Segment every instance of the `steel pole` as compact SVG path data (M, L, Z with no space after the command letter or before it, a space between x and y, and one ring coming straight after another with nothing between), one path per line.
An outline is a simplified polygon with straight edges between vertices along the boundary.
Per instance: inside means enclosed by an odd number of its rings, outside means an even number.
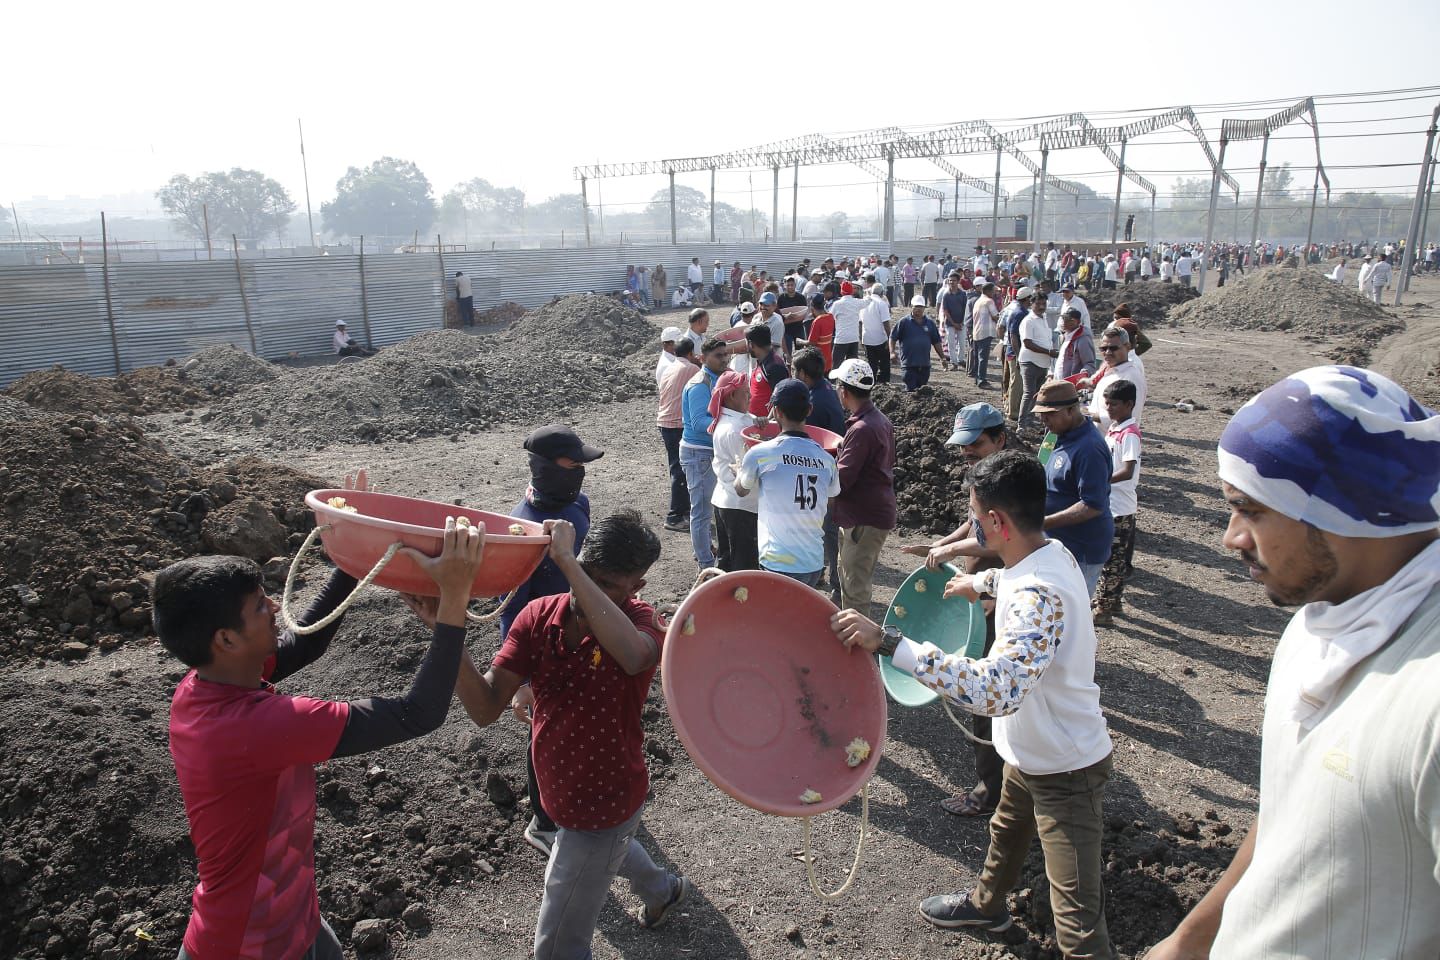
M1258 171L1257 189L1253 214L1251 248L1254 249L1258 241L1259 221L1263 196L1263 187L1267 164L1268 144L1271 134L1267 131L1262 138L1262 149Z
M777 241L779 237L778 203L779 201L779 168L777 164L772 167L773 180L772 185L772 217L771 234Z
M710 242L714 243L716 239L715 222L715 209L716 205L715 194L716 169L713 166L710 171L709 224Z
M108 258L108 232L105 213L101 210L102 244L102 281L104 290L108 328L112 350L112 355L116 377L121 376L122 368L115 321ZM252 353L253 351L253 335L252 337Z
M1309 252L1312 241L1318 195L1319 175L1319 168L1317 164L1312 191L1312 195L1306 241L1302 252L1304 259L1308 260ZM1302 266L1306 265L1302 262Z
M1421 212L1425 194L1425 190L1434 160L1432 155L1437 133L1437 124L1440 124L1440 106L1437 106L1432 114L1431 122L1427 132L1427 136L1416 194L1412 209L1401 270L1401 278L1397 284L1394 305L1400 305L1403 294L1406 290L1409 273L1413 265Z
M582 205L584 220L584 227L587 248L591 245L591 235L587 183L587 179L581 176L580 181L582 193Z
M886 210L885 221L885 235L884 239L888 242L894 242L895 224L894 179L894 159L893 152L887 154L887 175L885 191L885 206Z
M1202 253L1202 268L1197 286L1197 291L1203 293L1205 286L1218 202L1218 196L1224 159L1228 142L1222 135L1219 147L1219 151L1212 177L1212 184L1208 215L1206 222L1206 233Z
M1156 232L1156 194L1152 191L1151 198L1150 221L1150 248L1153 250L1158 239Z
M1428 235L1428 220L1432 202L1436 165L1436 159L1432 156L1430 167L1430 173L1426 191L1426 199L1421 221L1421 226L1417 249L1423 253Z
M1112 214L1112 224L1110 236L1110 242L1113 246L1117 241L1122 190L1125 173L1125 158L1127 141L1121 139L1121 149L1119 155L1119 163L1117 171L1117 182L1114 207Z
M990 245L992 250L998 236L998 219L999 207L1001 166L1002 152L997 149L996 154L996 164L994 186L994 191L992 199L992 233Z
M799 164L797 160L793 167L792 194L792 221L791 240L795 241L797 237L798 211L798 176Z
M1048 167L1048 149L1041 149L1041 164L1038 176L1038 185L1036 206L1035 252L1039 252L1041 243L1040 239L1044 213L1046 172Z
M669 173L670 228L671 240L672 245L677 243L677 219L676 200L675 177L674 171L672 169Z
M1032 191L1028 225L1029 239L1034 240L1038 234L1038 230L1036 222L1036 203L1038 198L1039 182L1039 175L1038 172L1032 175Z

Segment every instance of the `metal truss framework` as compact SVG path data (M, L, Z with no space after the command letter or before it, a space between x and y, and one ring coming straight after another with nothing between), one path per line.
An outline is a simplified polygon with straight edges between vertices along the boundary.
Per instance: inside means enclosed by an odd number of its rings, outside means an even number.
M1214 226L1224 159L1228 145L1234 141L1263 140L1256 191L1250 245L1253 250L1258 238L1259 220L1267 162L1268 145L1272 133L1298 119L1304 118L1312 129L1316 155L1315 180L1312 189L1310 216L1305 246L1307 251L1313 238L1313 228L1319 185L1323 181L1328 205L1331 187L1322 162L1317 119L1313 98L1305 98L1264 119L1250 120L1226 119L1222 121L1219 154L1214 166L1204 250L1207 257L1213 238ZM1202 270L1197 287L1203 293L1207 270Z
M938 190L893 177L895 159L925 159L956 180L956 198L962 183L992 195L992 236L998 228L999 202L1010 197L999 187L1001 160L1007 153L1033 175L1031 222L1037 225L1047 187L1079 199L1081 188L1047 173L1049 150L1096 146L1117 169L1117 198L1112 226L1112 243L1118 226L1119 190L1127 178L1152 194L1152 233L1155 186L1124 163L1127 142L1170 125L1187 125L1209 160L1217 182L1223 181L1235 191L1238 208L1239 185L1222 170L1225 139L1223 131L1220 161L1213 155L1199 121L1190 107L1182 107L1121 126L1097 128L1082 113L1065 114L1003 132L986 121L968 121L914 134L893 126L837 139L811 134L708 156L649 161L575 166L573 175L580 180L589 243L588 179L663 174L671 179L672 241L676 238L674 180L676 173L711 172L711 237L714 241L714 184L716 170L770 168L773 174L772 221L778 226L779 168L793 167L796 180L793 205L798 210L798 174L800 166L851 162L885 182L884 237L894 239L894 186L944 202ZM993 184L966 175L944 157L995 153L996 170ZM1019 145L1038 141L1042 160L1038 165ZM868 162L882 160L887 164L884 173ZM1119 156L1109 147L1119 142ZM792 209L792 240L796 228Z

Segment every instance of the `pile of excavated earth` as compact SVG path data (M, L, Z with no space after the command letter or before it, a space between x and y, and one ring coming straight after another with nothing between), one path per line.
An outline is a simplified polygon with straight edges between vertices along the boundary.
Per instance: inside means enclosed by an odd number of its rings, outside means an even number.
M324 484L283 466L247 458L201 471L173 455L132 420L77 416L35 416L0 429L0 610L0 660L34 657L83 657L96 647L109 649L150 630L148 575L175 560L202 552L236 553L263 563L290 553L313 522L303 505L304 492Z
M1209 328L1283 331L1333 345L1332 359L1346 363L1365 363L1373 346L1385 337L1404 329L1404 324L1381 306L1359 295L1352 285L1333 282L1317 270L1280 267L1253 272L1205 296L1203 300L1179 306L1170 315L1177 324Z
M1091 326L1097 333L1105 328L1113 317L1114 308L1121 303L1129 304L1132 316L1143 329L1149 326L1171 323L1171 315L1178 307L1201 296L1196 290L1179 283L1167 283L1151 280L1117 287L1113 289L1098 289L1092 292L1079 291L1078 295L1084 298L1091 317Z
M652 326L639 315L602 296L571 296L528 313L504 332L479 338L453 329L425 332L365 360L291 372L218 403L200 417L217 427L256 433L288 442L393 441L477 431L522 419L537 422L569 414L574 406L621 401L655 393L652 351L658 349Z

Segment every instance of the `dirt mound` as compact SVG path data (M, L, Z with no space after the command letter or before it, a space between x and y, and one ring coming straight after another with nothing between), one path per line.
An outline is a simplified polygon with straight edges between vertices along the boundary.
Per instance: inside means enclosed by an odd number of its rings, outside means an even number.
M49 417L11 424L0 433L0 491L4 520L0 528L0 661L32 656L80 658L96 647L110 649L151 629L146 576L175 560L201 552L230 552L238 542L256 545L249 553L261 562L289 550L313 522L303 507L303 494L321 483L280 465L249 460L203 472L172 455L131 420ZM248 524L235 524L227 536L226 515L243 511L270 519L272 535L264 539Z
M43 415L40 411L21 400L0 393L0 425L8 424L36 418Z
M657 338L654 328L639 313L624 307L610 297L586 294L564 297L527 313L510 328L507 336L535 344L593 352L616 358L627 356L653 344Z
M945 387L926 386L909 394L897 387L882 387L874 393L874 402L892 422L896 446L895 482L898 517L901 526L937 535L951 532L968 518L968 495L963 487L969 471L957 448L946 447L945 442L952 433L955 414L970 402ZM1006 443L1009 448L1030 450L1011 432Z
M180 366L181 374L201 389L216 397L230 396L252 386L273 380L281 375L281 368L244 350L228 344L206 348L190 356Z
M1152 280L1119 287L1112 290L1102 289L1089 293L1079 293L1085 300L1091 316L1092 329L1099 333L1113 318L1114 307L1120 303L1127 303L1142 329L1156 325L1170 323L1172 311L1200 296L1193 288L1177 283L1164 283Z
M1103 846L1107 860L1104 870L1107 906L1107 924L1112 943L1123 956L1139 956L1170 932L1198 901L1210 890L1229 864L1240 839L1212 810L1199 819L1181 814L1157 829L1144 820L1106 819ZM998 955L1005 957L1017 956L1029 960L1057 960L1060 954L1054 939L1053 916L1043 857L1037 848L1028 859L1010 905L1018 926L1004 935L1009 948Z
M1372 349L1381 339L1404 329L1404 324L1379 305L1359 295L1351 285L1332 282L1316 271L1269 269L1255 272L1171 313L1174 321L1202 327L1290 332L1332 346L1331 358L1341 363L1364 364Z
M55 413L109 417L181 411L208 404L279 376L278 367L230 345L206 348L179 364L172 362L159 366L142 367L118 377L94 377L67 370L58 365L45 371L32 371L10 385L5 393L32 406Z
M618 366L601 352L577 352L578 341L555 332L545 340L559 349L536 349L536 334L523 334L514 329L495 337L478 337L454 330L429 331L362 361L288 373L217 405L200 418L219 426L261 433L290 443L303 437L317 442L401 440L479 430L508 422L536 422L567 414L572 407L589 402L611 402L655 392L654 378L643 373L639 361Z
M506 301L476 314L476 323L481 324L508 323L519 319L525 315L527 311L524 306L510 301Z

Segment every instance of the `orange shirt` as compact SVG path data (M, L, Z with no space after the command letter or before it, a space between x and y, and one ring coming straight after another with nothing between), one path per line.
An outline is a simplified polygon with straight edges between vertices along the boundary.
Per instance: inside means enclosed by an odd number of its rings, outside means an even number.
M835 333L835 320L832 314L827 312L815 317L811 324L809 336L809 343L817 348L823 355L827 372L832 368L833 364L832 350Z

